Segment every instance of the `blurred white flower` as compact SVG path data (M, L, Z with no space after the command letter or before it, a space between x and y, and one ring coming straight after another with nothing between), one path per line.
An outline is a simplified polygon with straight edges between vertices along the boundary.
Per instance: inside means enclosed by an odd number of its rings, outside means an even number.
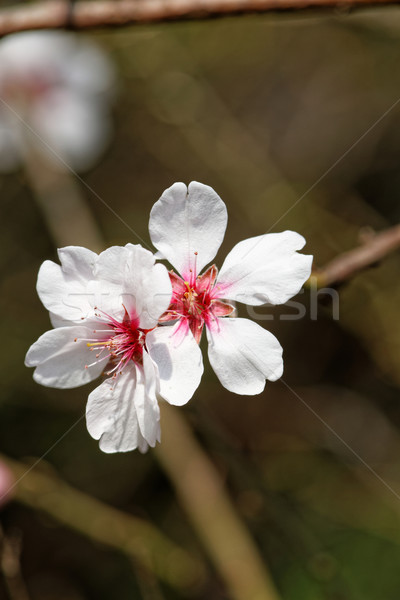
M104 149L110 137L111 125L109 106L114 78L112 65L103 52L90 41L72 33L49 31L27 32L10 35L0 41L0 171L13 170L21 164L32 149L41 154L55 166L64 167L62 161L75 170L84 170L92 166Z
M170 272L173 293L171 305L161 318L162 322L176 321L169 334L177 346L188 337L199 342L205 325L208 342L208 356L212 367L223 386L234 393L252 395L263 391L266 379L276 381L283 373L282 349L275 336L249 319L227 317L235 310L225 299L255 306L265 304L283 304L298 292L310 275L312 256L297 253L305 245L305 238L292 231L262 235L239 242L227 256L219 274L216 265L212 266L201 275L202 269L213 260L223 240L227 224L227 212L225 204L212 188L193 181L188 188L182 183L176 183L166 190L152 208L149 226L151 238L161 257L167 259L182 277Z
M40 299L49 311L54 329L45 333L32 345L27 354L25 364L36 367L33 378L42 385L59 388L71 388L86 384L103 374L107 377L89 396L86 412L87 429L94 439L100 439L100 448L105 452L129 451L138 448L143 452L160 440L158 396L175 405L185 404L192 396L200 381L203 369L199 350L194 340L189 338L177 347L172 344L166 327L157 327L159 317L167 309L171 299L171 285L166 267L156 263L153 254L138 245L129 244L124 247L112 247L98 255L84 248L72 246L58 250L61 265L45 260L39 271L37 288ZM193 360L193 352L198 353L197 364Z

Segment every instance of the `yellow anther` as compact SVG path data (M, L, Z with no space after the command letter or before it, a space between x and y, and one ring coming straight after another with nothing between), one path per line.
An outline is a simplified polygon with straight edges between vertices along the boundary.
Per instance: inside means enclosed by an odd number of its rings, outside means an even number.
M97 342L91 343L87 342L87 347L99 346L101 345L105 346L110 345L110 341L105 341L101 342L99 341Z

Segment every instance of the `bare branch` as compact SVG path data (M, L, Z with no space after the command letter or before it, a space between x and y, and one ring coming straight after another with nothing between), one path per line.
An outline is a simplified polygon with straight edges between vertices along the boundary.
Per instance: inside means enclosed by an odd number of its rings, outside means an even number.
M340 283L349 279L362 270L378 262L388 254L400 247L400 224L374 235L369 236L362 245L354 249L341 254L334 259L321 269L313 272L312 278L316 278L317 286L322 287L329 286Z
M300 11L313 8L328 9L348 9L370 6L398 4L400 0L119 0L79 1L73 4L65 0L50 0L27 5L3 9L0 13L0 35L27 30L70 27L81 29L115 26L175 20L201 19L249 13L261 13L271 11Z
M279 600L280 596L277 591L267 565L260 555L256 545L244 524L239 517L217 470L197 441L190 427L178 409L164 403L160 406L163 425L163 444L155 447L155 452L160 463L173 485L177 495L199 537L227 588L229 597L233 600Z

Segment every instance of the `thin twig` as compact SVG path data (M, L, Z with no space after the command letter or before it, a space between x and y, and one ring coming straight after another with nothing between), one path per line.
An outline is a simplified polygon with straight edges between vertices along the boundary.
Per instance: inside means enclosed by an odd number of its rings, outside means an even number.
M311 281L320 288L339 284L351 278L366 268L375 264L392 252L400 247L400 224L373 235L369 236L363 244L356 248L341 254L334 259L321 269L314 271L309 281L311 286Z
M197 533L229 591L229 597L233 600L278 600L279 596L269 572L246 528L240 519L225 489L221 478L216 469L196 440L184 417L179 410L164 403L161 405L162 411L163 435L162 444L155 449L157 457L174 486L177 494Z
M62 247L70 245L84 246L95 252L101 252L104 247L101 234L80 187L69 171L59 167L58 171L52 170L37 156L32 152L26 152L24 168L27 179L36 201L41 211L49 232L56 247Z
M95 28L109 26L123 26L134 24L169 21L202 19L250 13L260 13L272 11L299 11L316 8L333 10L398 4L399 0L109 0L89 1L85 0L75 3L71 12L71 2L63 0L48 0L50 1L3 9L0 14L0 35L27 30L50 28L74 27L78 29Z

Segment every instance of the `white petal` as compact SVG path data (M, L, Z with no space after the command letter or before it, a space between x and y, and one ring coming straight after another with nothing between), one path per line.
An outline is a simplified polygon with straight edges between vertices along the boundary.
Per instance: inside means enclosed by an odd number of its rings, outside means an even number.
M155 259L153 254L139 245L129 244L125 247L115 246L110 248L100 254L95 269L96 275L103 280L107 280L116 285L120 285L121 291L121 297L118 301L126 307L131 317L134 315L139 319L140 327L146 329L150 329L157 325L158 320L162 313L168 308L172 293L172 288L168 273L165 267L160 264L155 264ZM109 307L114 314L118 307ZM115 294L109 298L115 298Z
M189 280L192 273L198 274L215 256L223 240L227 223L227 211L224 203L215 191L210 187L197 182L190 182L188 189L184 183L176 183L166 190L152 208L150 216L149 229L152 242L161 253L182 275L185 279Z
M100 449L107 453L129 451L138 448L143 452L147 450L148 444L154 446L156 439L160 438L159 423L155 414L153 428L156 433L149 440L145 439L140 427L136 402L140 405L141 401L138 396L147 394L144 388L146 382L138 380L139 371L132 361L115 380L111 378L105 381L89 395L86 411L86 419L88 431L93 438L100 439Z
M135 392L135 402L140 430L144 438L151 447L155 446L157 440L160 441L160 429L159 425L160 415L160 411L157 399L158 375L156 366L154 365L147 352L143 352L143 367L136 365L137 379L137 384Z
M0 50L0 58L2 65L2 76L8 76L12 75L21 79L36 72L40 69L41 73L46 72L51 68L52 70L49 75L53 74L54 70L58 70L62 67L62 63L69 60L69 55L73 49L75 39L73 35L50 31L23 32L7 36L1 41Z
M183 405L191 399L200 382L203 371L203 364L201 351L189 329L186 334L182 336L179 331L180 323L175 325L158 327L147 335L146 344L151 358L157 364L160 380L160 395L169 403L175 405Z
M304 237L292 231L286 231L282 233L268 234L244 240L235 246L226 258L218 276L217 284L220 289L220 297L226 298L253 305L269 304L283 304L298 292L310 275L313 256L296 253L305 245Z
M51 312L50 311L49 316L50 320L53 327L54 328L65 327L73 325L74 323L66 319L64 319L55 314Z
M72 277L85 281L93 277L93 271L98 255L94 252L84 247L76 246L69 246L58 249L58 254L64 273Z
M211 365L222 385L228 390L238 394L252 395L261 393L265 386L265 378L274 381L281 377L283 370L282 349L275 336L255 323L247 319L237 318L218 318L211 331L207 327L207 336L209 343L208 354Z
M31 367L35 365L34 380L45 386L59 388L71 388L86 384L99 376L106 365L104 360L85 369L85 366L94 362L95 358L87 346L87 339L95 337L93 330L79 326L61 327L47 332L40 337L29 349L25 359L26 366Z
M65 167L65 163L71 168L78 170L85 170L92 166L102 153L110 139L112 128L110 119L107 113L103 108L103 102L94 96L85 96L78 90L56 87L31 108L30 120L34 130L40 132L40 139L34 138L35 145L54 166Z
M51 261L45 261L41 266L38 273L37 290L39 297L46 308L57 316L68 321L77 321L92 314L93 296L88 294L88 283L93 277L93 270L97 255L86 248L70 246L58 250L61 266Z
M143 454L147 452L149 448L149 445L140 433L139 431L138 442L137 449ZM160 440L160 435L159 433L158 440L159 442ZM159 428L160 430L160 426L158 426Z
M113 65L106 54L102 53L100 48L91 43L88 39L80 38L78 40L74 37L73 52L66 65L64 61L64 72L65 84L77 90L82 94L100 96L105 99L110 97L114 94L112 89L115 85L116 81Z

